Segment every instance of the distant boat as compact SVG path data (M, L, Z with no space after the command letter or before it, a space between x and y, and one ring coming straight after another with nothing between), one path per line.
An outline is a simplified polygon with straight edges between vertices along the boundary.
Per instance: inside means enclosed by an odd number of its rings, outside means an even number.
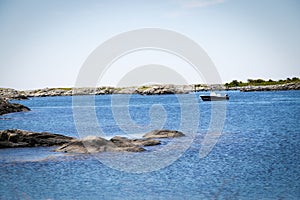
M220 101L229 100L229 96L227 94L222 96L221 94L217 94L214 92L213 92L209 95L200 95L201 99L204 101Z

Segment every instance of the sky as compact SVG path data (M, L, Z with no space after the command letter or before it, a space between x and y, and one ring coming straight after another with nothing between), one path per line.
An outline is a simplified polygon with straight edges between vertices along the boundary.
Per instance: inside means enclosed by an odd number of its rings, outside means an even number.
M253 79L258 78L279 80L291 77L300 77L300 0L153 0L149 1L135 0L87 0L0 0L0 86L22 90L50 87L73 87L82 66L93 51L104 42L117 35L129 31L144 28L157 28L171 30L186 36L203 48L215 65L223 83L228 82L235 79L245 81L249 78ZM114 68L118 68L117 63L126 63L129 68L123 69L123 77L129 70L130 66L145 66L152 64L156 66L165 65L175 70L183 67L190 68L187 64L182 63L176 56L169 56L164 53L146 51L126 56L117 62ZM114 76L118 70L108 70L109 75L98 83L102 85L115 85L122 76ZM203 82L204 79L194 77L192 71L186 70L190 76L186 75L190 82ZM174 79L174 84L179 83ZM128 77L133 78L137 75Z

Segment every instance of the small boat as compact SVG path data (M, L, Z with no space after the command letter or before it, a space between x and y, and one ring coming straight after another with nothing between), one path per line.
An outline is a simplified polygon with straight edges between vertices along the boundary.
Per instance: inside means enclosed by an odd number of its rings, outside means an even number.
M217 94L214 92L213 92L209 95L200 95L201 99L204 101L220 101L229 100L229 96L227 94L222 96L221 94Z

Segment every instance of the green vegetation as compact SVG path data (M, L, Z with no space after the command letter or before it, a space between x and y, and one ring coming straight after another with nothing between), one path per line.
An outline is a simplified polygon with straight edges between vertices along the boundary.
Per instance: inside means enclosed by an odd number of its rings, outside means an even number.
M276 85L289 83L293 83L300 82L300 79L296 77L292 77L294 78L288 78L285 80L281 80L275 81L271 79L267 80L259 79L248 79L247 82L237 81L239 80L234 80L229 83L226 83L225 86L228 87L233 87L250 86L257 86L272 85Z
M143 91L150 88L150 86L141 86L143 87L139 87L138 90L142 90Z
M124 88L122 87L117 87L115 88L111 88L114 90L119 92L120 91Z
M73 89L71 88L55 88L53 89L63 90L68 91Z
M68 91L73 89L71 88L46 88L44 89L37 89L34 91L38 92L44 90L54 91L57 90L61 90Z

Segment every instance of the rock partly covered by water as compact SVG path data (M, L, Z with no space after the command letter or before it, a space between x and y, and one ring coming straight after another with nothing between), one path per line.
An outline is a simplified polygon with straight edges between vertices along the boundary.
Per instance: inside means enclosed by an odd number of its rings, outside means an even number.
M45 132L40 133L34 132L15 129L10 129L8 130L1 130L0 133L0 148L5 148L26 147L31 147L46 146L50 146L61 145L69 142L74 139L74 138L58 134L56 134Z
M112 141L116 146L121 147L141 146L152 146L161 144L159 140L147 139L129 139L125 137L115 136L109 141Z
M94 136L88 136L88 137L78 140L74 140L68 143L63 145L55 150L55 151L59 152L74 153L91 153L109 151L113 151L116 147L112 142L103 138L98 137Z
M168 138L181 137L185 136L182 132L173 130L155 130L153 131L152 131L148 133L147 133L142 137L147 138Z
M0 148L32 147L45 146L61 146L54 150L58 152L77 153L87 153L110 152L141 152L146 150L142 147L149 146L161 145L161 141L157 140L151 138L168 138L181 137L185 135L182 132L169 130L156 130L151 132L144 135L142 139L130 139L125 137L117 136L114 137L109 140L100 137L94 136L89 136L85 138L81 139L75 139L75 138L62 135L45 132L40 133L15 129L11 129L7 130L0 130Z
M22 112L29 111L31 110L27 107L23 105L15 103L11 103L7 100L2 98L0 98L0 115L1 115L14 112Z
M71 141L71 142L64 145L55 150L55 151L59 152L76 153L87 153L110 152L141 152L146 150L142 147L144 146L148 146L159 145L160 141L155 140L143 139L129 139L124 137L116 136L111 139L112 140L107 140L103 138L94 136L88 136L88 137L78 140Z
M145 134L143 139L130 139L125 137L115 136L109 140L99 137L93 136L89 136L85 138L78 140L74 140L69 143L63 145L54 151L60 152L75 153L86 153L111 152L141 152L146 150L142 147L149 146L153 146L162 144L159 140L150 139L153 138L167 138L180 137L185 135L179 131L165 130L157 130L149 133Z

